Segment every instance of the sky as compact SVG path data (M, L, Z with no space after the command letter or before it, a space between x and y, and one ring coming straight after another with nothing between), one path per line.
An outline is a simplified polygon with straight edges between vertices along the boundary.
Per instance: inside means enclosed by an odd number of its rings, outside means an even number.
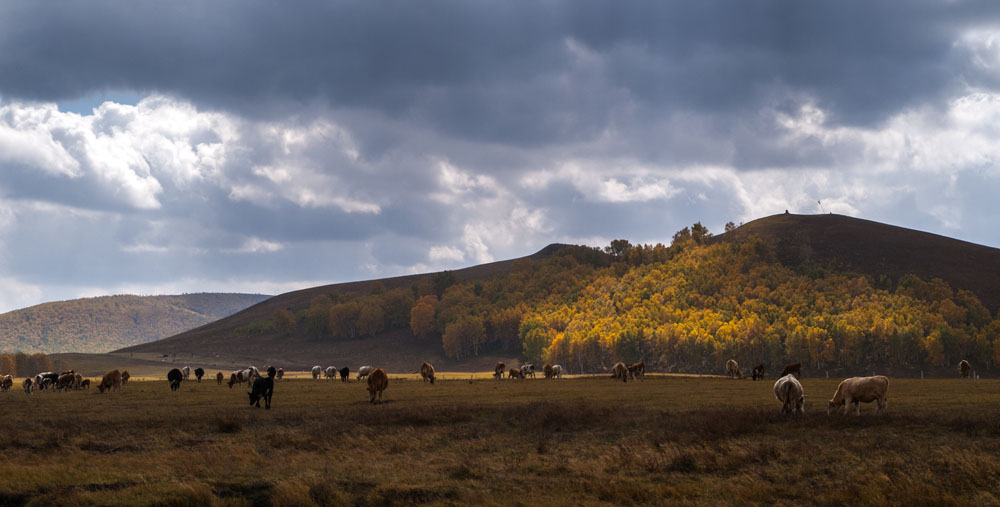
M999 247L997 197L1000 193L1000 1L636 1L624 0L382 1L52 1L0 2L0 313L47 301L111 294L163 294L214 291L275 294L316 285L456 268L527 255L555 242L602 246L619 237L638 243L668 243L676 231L699 220L712 231L776 213L840 213Z

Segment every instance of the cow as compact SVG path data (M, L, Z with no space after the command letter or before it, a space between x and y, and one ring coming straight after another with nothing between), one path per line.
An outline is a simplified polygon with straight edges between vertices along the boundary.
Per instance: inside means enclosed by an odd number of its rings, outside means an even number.
M525 364L521 366L521 372L524 376L521 378L526 378L530 376L531 378L535 378L535 368L534 364L528 363L530 364Z
M612 371L612 378L623 382L627 382L629 375L627 366L622 362L618 362L613 366Z
M428 381L432 384L434 384L435 378L435 371L433 366L427 362L423 362L420 368L420 374L424 383Z
M328 366L324 371L324 376L328 381L336 378L338 374L338 369L334 366Z
M382 394L388 384L388 378L384 369L380 368L374 368L368 375L367 382L370 395L370 403L374 404L377 394L379 403L382 403Z
M558 365L553 365L552 370L553 368L553 378L562 378L563 368L562 366L557 364Z
M52 378L47 377L42 379L41 385L41 389L47 389L53 386L54 382Z
M764 364L759 364L752 369L752 380L756 381L757 380L764 380L764 373L765 369Z
M345 367L341 368L339 372L341 381L344 382L348 382L349 380L349 376L350 372L349 368L345 366Z
M35 378L35 382L38 388L42 389L46 389L57 381L60 374L53 372L44 372L36 375ZM49 383L44 381L49 380Z
M788 363L783 369L779 378L783 377L789 374L794 374L797 378L801 379L801 363Z
M502 362L497 362L495 365L494 375L494 379L502 381L506 365Z
M512 379L519 379L517 378L523 379L525 378L523 373L521 369L519 368L513 368L513 367L509 369L509 378Z
M122 377L122 384L123 386L127 384L131 376L127 370L123 370L121 375Z
M56 390L71 390L73 387L76 380L76 376L75 373L67 373L59 376L56 383Z
M120 391L121 387L121 372L116 369L108 372L104 375L101 382L98 386L98 391L103 394L106 391Z
M0 391L5 392L9 391L13 385L13 375L3 375L0 379Z
M543 372L545 380L546 379L551 379L554 375L553 365L546 363L543 367Z
M317 380L322 373L323 370L321 366L317 365L317 366L312 367L311 371L313 380Z
M970 378L971 368L971 364L967 360L963 360L959 363L958 367L961 378Z
M373 371L373 367L369 366L363 366L358 369L358 381L360 382L362 378L369 376Z
M216 376L217 384L221 386L224 380L224 375L222 372L218 372Z
M73 390L77 390L81 389L81 387L83 379L82 375L80 373L76 373L75 376L73 386Z
M284 372L283 368L278 368L276 372L276 377L275 375L276 380L280 380L283 378Z
M169 370L167 375L167 379L169 383L171 391L175 391L179 389L181 382L185 377L182 371L176 368Z
M35 383L31 377L27 377L22 384L24 390L27 395L30 395L35 387Z
M89 389L91 384L91 380L89 379L83 379L80 385L80 389Z
M804 396L802 385L795 376L791 374L787 374L777 380L774 386L774 393L777 400L782 403L781 414L804 414Z
M239 370L232 372L228 385L231 390L234 384L241 384L245 382L251 382L253 378L253 371L249 368L245 370Z
M870 377L854 377L843 380L839 385L832 400L828 401L828 415L836 413L843 407L845 415L848 414L850 405L854 404L856 415L860 415L860 402L869 403L873 401L877 402L876 415L887 411L887 402L886 398L889 380L886 376L874 376Z
M644 375L646 367L645 363L641 361L628 366L627 367L628 371L633 380L644 380Z
M260 399L263 398L265 402L265 409L269 411L274 388L274 380L275 376L273 366L268 372L268 377L258 377L253 383L251 392L248 393L250 406L260 407Z
M197 382L200 383L201 380L205 373L204 369L200 367L199 367L194 370L194 373L196 377Z
M191 370L187 365L180 370L182 374L183 380L187 380L189 377Z
M731 359L726 362L726 370L728 378L742 378L742 376L739 367L738 362L733 359Z

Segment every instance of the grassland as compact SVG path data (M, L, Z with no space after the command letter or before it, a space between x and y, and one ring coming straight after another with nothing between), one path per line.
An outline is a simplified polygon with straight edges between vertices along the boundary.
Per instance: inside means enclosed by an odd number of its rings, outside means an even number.
M1000 475L1000 380L892 380L888 416L876 418L868 405L862 417L825 416L825 401L835 389L836 380L803 379L808 398L805 417L781 418L769 383L712 378L650 377L644 382L621 384L602 378L497 382L448 373L434 386L394 376L382 405L370 406L363 384L294 379L278 382L271 411L247 407L246 390L190 381L172 394L164 380L129 383L122 392L102 395L90 391L26 395L17 391L0 394L0 505L145 505L330 505L484 504L488 505L693 504L839 505L843 504L976 505L1000 504L997 480Z

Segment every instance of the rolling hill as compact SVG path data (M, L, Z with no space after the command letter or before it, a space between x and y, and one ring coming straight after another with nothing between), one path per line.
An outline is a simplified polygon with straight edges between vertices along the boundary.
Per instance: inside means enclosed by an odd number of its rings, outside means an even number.
M309 338L302 320L316 298L328 294L336 303L365 300L375 284L386 290L416 291L416 285L446 275L468 292L485 290L481 298L477 292L480 316L494 309L519 304L505 297L520 261L522 273L514 284L536 284L516 294L534 307L535 317L549 322L549 334L562 329L553 302L586 312L574 299L607 283L627 284L611 291L608 297L615 301L611 322L632 319L616 299L634 290L632 273L651 261L662 269L690 273L691 268L669 267L678 262L695 262L692 282L706 283L695 258L709 254L690 254L688 260L674 247L644 247L662 260L633 262L632 257L607 267L614 254L586 247L551 245L532 256L444 272L329 285L278 295L233 315L171 337L118 350L114 356L138 360L182 362L224 368L252 363L273 363L301 369L316 364L357 367L362 364L377 364L395 371L415 370L422 360L432 361L439 369L461 371L489 369L495 360L518 361L522 352L520 340L514 348L487 346L473 354L446 354L439 334L429 340L415 339L408 326L389 328L365 338ZM962 353L977 336L993 339L985 325L1000 306L1000 250L924 232L838 215L781 215L761 218L706 241L703 250L711 245L744 245L761 239L773 253L754 262L770 265L772 257L786 268L776 274L802 286L818 276L830 283L847 283L859 274L871 281L860 290L877 316L882 300L892 300L888 305L926 304L925 325L905 324L906 340L920 340L911 333L930 333L945 344L944 357ZM913 274L928 282L937 277L953 288L971 290L988 309L972 326L972 310L957 315L970 315L968 325L948 314L949 327L940 325L941 301L919 302L896 293L896 286L905 274ZM803 327L838 340L844 326L831 324L834 318L869 319L874 317L803 316L816 325ZM269 327L276 311L288 309L299 320L294 330L282 334ZM768 327L766 333L775 333L782 348L786 334L795 335L782 320ZM545 354L554 354L553 334L547 335ZM781 285L774 281L773 294L760 301L781 297ZM767 312L784 311L797 306L780 303ZM882 331L877 322L864 336ZM630 354L627 350L617 352L606 348L604 354ZM579 266L585 266L571 275L559 274ZM912 349L909 355L918 359L924 352ZM523 273L525 260L536 270ZM701 295L696 300L712 301L715 296ZM955 295L954 301L961 306L968 302ZM580 370L600 369L600 362ZM699 368L689 361L682 369ZM488 327L489 341L496 332ZM548 305L546 314L538 304ZM543 354L542 348L531 353Z
M232 314L270 297L265 295L245 294L200 293L196 294L157 296L114 295L47 303L0 314L0 351L5 352L50 353L73 352L100 353L127 346L156 340L182 332Z

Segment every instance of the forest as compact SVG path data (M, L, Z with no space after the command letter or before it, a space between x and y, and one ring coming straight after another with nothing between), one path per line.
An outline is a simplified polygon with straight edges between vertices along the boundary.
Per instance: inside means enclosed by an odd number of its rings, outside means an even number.
M639 244L617 239L605 248L566 246L544 261L518 260L509 274L459 284L448 271L424 278L407 289L387 290L375 281L366 294L333 294L314 297L308 310L278 310L270 321L243 327L241 333L275 332L289 334L301 329L313 340L354 340L393 330L409 329L414 339L439 342L447 356L457 359L486 354L517 355L524 360L562 364L573 372L604 372L613 362L642 360L659 371L719 371L728 358L737 358L743 364L801 362L809 368L932 367L952 365L964 358L987 370L1000 360L1000 320L972 292L954 289L941 279L924 280L912 275L879 279L808 263L787 266L778 260L775 244L753 235L736 242L714 241L711 233L699 223L675 233L671 246Z

